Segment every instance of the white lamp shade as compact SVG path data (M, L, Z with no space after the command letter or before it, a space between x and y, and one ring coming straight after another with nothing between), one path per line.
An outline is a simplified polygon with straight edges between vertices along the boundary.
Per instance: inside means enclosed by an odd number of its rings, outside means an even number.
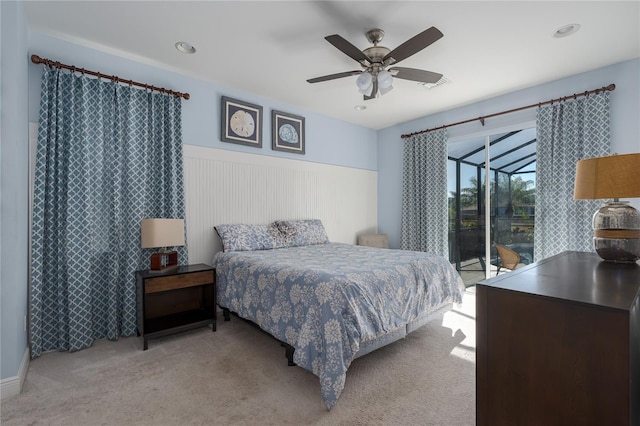
M386 87L379 87L379 91L381 95L384 95L389 92L393 89L393 86L390 86Z
M383 70L379 72L377 77L379 86L382 89L388 88L392 86L393 80L392 74L389 71Z
M386 71L387 70L383 70L378 73L377 78L379 90L380 94L383 95L387 93L393 89L392 82L393 84L393 78L390 72Z
M143 219L141 223L141 248L147 248L170 247L179 246L184 246L185 242L184 237L184 219L172 219L154 218L152 219Z
M361 94L370 95L371 91L373 79L371 74L367 72L362 72L356 80L356 84Z

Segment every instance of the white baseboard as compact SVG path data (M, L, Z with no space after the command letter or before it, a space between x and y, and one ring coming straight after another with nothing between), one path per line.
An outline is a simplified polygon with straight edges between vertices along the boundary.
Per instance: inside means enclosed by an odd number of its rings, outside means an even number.
M26 347L17 376L10 377L0 380L0 400L1 400L21 394L22 387L28 371L30 357L29 356L29 349Z

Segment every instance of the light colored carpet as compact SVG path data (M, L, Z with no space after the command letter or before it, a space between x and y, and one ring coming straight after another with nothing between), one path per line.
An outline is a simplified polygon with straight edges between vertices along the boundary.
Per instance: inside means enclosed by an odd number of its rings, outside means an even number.
M143 352L141 339L133 337L112 341L102 340L85 350L73 353L47 353L31 362L22 394L3 401L0 408L2 425L258 425L279 424L302 425L475 425L475 293L469 288L462 304L402 340L355 360L348 370L345 388L337 404L330 412L326 410L321 397L318 377L299 367L288 367L283 349L277 341L234 316L231 322L223 322L220 314L217 333L205 328L150 341L148 350Z

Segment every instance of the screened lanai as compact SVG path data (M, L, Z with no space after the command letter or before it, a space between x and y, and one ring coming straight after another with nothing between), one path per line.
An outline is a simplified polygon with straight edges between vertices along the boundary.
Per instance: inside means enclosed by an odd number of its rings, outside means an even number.
M495 243L503 245L518 253L522 264L533 262L533 244L535 207L536 129L532 128L490 136L488 145L490 205L486 209L485 202L486 137L482 137L449 144L448 152L449 228L449 246L450 260L461 274L468 285L484 277L488 267L492 277L504 268L495 248ZM487 262L485 248L487 244L485 211L489 214L489 233L490 257Z

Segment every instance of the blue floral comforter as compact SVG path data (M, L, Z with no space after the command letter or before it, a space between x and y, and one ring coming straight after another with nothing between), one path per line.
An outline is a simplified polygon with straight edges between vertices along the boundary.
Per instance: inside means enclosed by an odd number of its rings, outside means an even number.
M294 362L319 376L322 396L328 409L335 405L344 387L347 369L359 350L361 344L380 337L422 317L427 313L447 303L461 303L464 286L457 272L447 260L441 256L420 252L381 249L337 243L323 244L265 250L216 253L213 264L216 269L218 294L218 304L257 324L276 338L295 347Z

